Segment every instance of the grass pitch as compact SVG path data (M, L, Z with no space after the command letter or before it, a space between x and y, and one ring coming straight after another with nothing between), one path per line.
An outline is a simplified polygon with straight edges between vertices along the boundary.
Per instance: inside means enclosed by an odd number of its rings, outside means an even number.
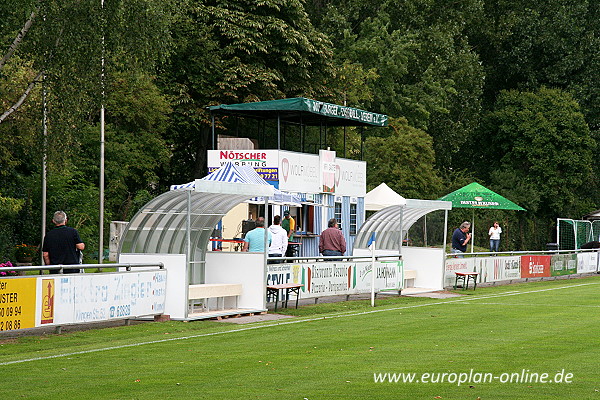
M479 288L467 296L442 300L422 298L390 298L378 300L376 308L371 308L369 300L311 306L283 312L296 314L297 318L243 325L227 324L213 321L154 323L39 337L27 337L3 342L0 346L0 372L3 377L2 399L332 399L600 399L598 328L600 324L600 277Z

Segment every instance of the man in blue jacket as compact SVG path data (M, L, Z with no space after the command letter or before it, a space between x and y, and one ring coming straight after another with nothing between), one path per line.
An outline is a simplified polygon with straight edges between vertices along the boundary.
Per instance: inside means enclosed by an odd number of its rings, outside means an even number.
M460 227L455 230L452 236L452 248L451 253L455 254L459 254L466 252L467 248L467 244L471 238L471 233L468 232L472 223L465 221L460 226ZM460 258L463 255L459 255Z

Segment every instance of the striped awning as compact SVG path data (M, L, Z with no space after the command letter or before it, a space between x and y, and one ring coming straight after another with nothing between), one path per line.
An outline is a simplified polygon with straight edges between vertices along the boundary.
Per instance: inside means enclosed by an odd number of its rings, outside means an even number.
M206 181L249 184L270 185L255 170L252 166L237 166L232 163L226 163L221 167L200 180ZM269 203L274 204L293 206L299 207L303 203L300 194L284 192L274 188L274 195L269 198ZM195 181L178 185L171 185L170 190L178 190L182 189L193 190L195 187ZM264 204L264 197L255 197L245 202L256 204Z

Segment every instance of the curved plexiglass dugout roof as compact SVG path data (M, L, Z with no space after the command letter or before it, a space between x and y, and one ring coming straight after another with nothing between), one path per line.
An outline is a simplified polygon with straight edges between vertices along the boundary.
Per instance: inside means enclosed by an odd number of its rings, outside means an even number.
M406 199L406 205L396 205L387 207L371 216L361 227L357 235L354 245L355 248L366 249L370 238L374 231L376 234L377 249L385 250L399 250L401 241L411 227L423 216L431 212L439 210L449 210L453 207L450 201ZM402 231L405 235L400 235Z
M214 229L223 216L238 204L255 197L260 196L267 200L274 195L274 188L261 178L252 167L237 167L232 164L227 164L206 177L195 180L193 185L184 185L154 198L141 208L128 224L120 242L119 253L168 254L188 254L188 264L204 264L206 250Z

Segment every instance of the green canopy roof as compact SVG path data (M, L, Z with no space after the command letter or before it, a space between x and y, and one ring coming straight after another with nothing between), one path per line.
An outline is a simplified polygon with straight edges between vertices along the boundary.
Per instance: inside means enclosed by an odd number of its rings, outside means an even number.
M282 122L311 126L327 125L332 126L387 126L388 116L355 108L338 105L301 97L284 99L268 101L212 106L208 108L213 114L222 115L233 115L258 119L274 119L279 117Z
M463 187L440 198L439 200L451 201L454 208L493 209L526 211L526 210L509 200L476 182L470 184Z

